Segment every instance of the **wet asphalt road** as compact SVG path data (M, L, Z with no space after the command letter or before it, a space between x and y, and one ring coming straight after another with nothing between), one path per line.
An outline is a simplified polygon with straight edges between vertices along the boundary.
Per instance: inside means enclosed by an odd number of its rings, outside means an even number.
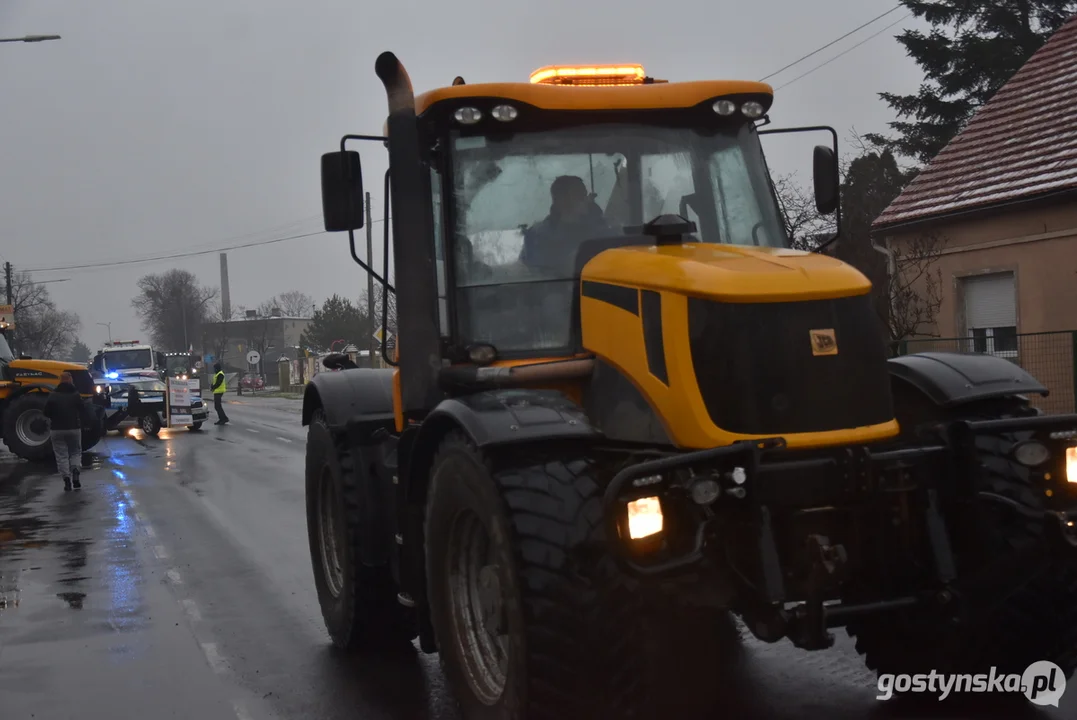
M232 424L196 432L163 430L159 438L111 436L93 450L94 468L83 473L84 490L65 493L57 476L0 454L0 719L121 720L128 718L392 720L457 718L434 655L366 660L338 656L329 646L314 593L306 535L303 487L304 432L295 400L242 397L227 404ZM832 651L807 654L784 642L766 646L734 629L719 665L680 655L664 663L671 675L687 677L699 696L691 707L669 704L662 717L694 718L702 696L718 700L706 717L752 720L947 718L1077 718L1077 689L1048 711L990 696L970 707L943 712L934 700L917 706L877 701L873 675L865 671L842 630Z

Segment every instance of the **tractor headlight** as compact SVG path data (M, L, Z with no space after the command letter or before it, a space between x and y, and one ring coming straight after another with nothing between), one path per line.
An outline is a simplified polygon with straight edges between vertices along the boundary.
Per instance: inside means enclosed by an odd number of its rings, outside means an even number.
M1043 444L1033 440L1019 443L1013 450L1013 456L1019 463L1027 467L1037 467L1047 462L1050 458L1050 450Z
M497 350L493 345L482 343L470 345L467 349L469 360L477 365L486 365L493 362L497 359Z
M663 531L663 514L660 499L655 496L638 499L627 503L629 537L633 540L637 540L655 535Z
M1066 447L1066 478L1069 483L1077 483L1077 446Z

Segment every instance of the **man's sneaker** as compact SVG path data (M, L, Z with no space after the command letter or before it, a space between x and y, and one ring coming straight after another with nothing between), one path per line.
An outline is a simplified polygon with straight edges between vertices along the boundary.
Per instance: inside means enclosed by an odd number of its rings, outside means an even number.
M80 468L72 468L72 483L74 489L81 489L80 474Z
M70 477L63 477L64 485L64 491L72 491L72 483Z

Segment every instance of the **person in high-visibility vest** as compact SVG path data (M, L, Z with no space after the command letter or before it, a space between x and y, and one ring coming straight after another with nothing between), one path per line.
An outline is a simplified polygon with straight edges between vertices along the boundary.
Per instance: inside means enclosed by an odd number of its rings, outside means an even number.
M218 417L216 425L223 425L228 423L229 419L226 414L223 407L223 395L227 389L224 372L220 363L215 363L214 368L215 373L212 388L214 399L214 407Z

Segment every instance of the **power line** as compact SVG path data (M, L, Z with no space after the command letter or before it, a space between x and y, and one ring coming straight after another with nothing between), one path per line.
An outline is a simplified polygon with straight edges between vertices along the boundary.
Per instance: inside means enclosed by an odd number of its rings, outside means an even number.
M779 90L788 86L804 78L818 70L828 65L861 46L912 16L911 12L901 18L869 36L863 40L821 64L783 84L775 90Z
M95 269L155 262L199 256L268 245L326 234L326 230L268 239L205 250L189 251L149 257L75 265L58 266L27 269L23 272L34 273L72 270ZM371 221L372 225L386 221L382 218Z
M840 37L821 47L805 55L800 58L765 77L759 81L762 82L781 73L841 41L903 7L903 5L899 4L869 21L846 33Z

